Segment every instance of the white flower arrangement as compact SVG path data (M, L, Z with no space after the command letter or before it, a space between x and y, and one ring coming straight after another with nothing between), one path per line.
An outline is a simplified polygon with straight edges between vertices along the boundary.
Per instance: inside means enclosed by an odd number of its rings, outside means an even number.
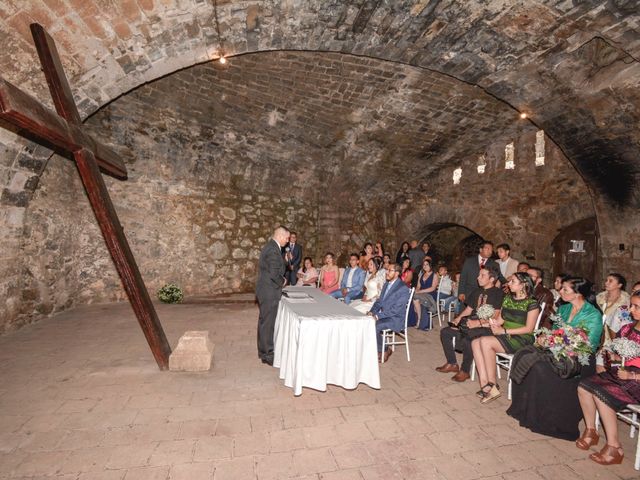
M495 314L495 310L493 306L488 304L483 304L477 308L476 313L479 319L484 320L492 319Z
M603 346L604 349L618 355L622 358L622 365L624 368L624 362L627 360L640 357L640 344L627 338L622 337L614 339Z

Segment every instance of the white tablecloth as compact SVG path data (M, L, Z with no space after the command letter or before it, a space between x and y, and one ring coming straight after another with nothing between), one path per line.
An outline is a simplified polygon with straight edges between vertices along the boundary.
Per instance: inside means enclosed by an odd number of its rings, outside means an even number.
M308 287L287 287L284 292L290 292L297 297L302 293L310 295L308 300L298 298L289 299L283 296L280 302L274 330L274 367L280 368L280 376L286 386L293 388L296 396L301 395L303 386L326 392L327 384L338 385L348 389L355 389L359 383L364 383L379 390L380 385L375 325L375 320L314 288Z

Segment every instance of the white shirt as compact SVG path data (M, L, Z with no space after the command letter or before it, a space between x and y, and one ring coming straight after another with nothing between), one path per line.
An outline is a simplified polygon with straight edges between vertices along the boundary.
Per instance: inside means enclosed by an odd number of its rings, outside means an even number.
M353 276L355 272L356 268L351 268L348 275L347 280L346 288L350 288L353 286L352 279L353 281Z
M506 260L504 260L498 259L498 263L500 268L501 273L506 279L507 267L509 259L509 257L508 256Z

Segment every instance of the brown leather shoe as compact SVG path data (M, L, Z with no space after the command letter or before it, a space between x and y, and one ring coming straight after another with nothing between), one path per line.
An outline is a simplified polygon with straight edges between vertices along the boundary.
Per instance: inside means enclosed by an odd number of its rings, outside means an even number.
M588 457L595 462L601 465L607 465L618 464L622 463L624 456L623 451L621 447L614 447L608 444L603 447L603 449L599 451L601 452L593 453Z
M387 361L393 352L394 351L390 348L387 348L384 354L384 362L388 362Z
M461 370L460 369L452 378L452 380L458 382L463 382L469 379L470 379L470 374Z
M583 450L589 450L591 446L598 444L599 440L599 435L595 429L590 428L586 428L579 439L575 442L577 447Z
M441 373L455 373L459 372L459 366L456 364L451 364L445 363L445 364L441 366L436 368L435 370Z

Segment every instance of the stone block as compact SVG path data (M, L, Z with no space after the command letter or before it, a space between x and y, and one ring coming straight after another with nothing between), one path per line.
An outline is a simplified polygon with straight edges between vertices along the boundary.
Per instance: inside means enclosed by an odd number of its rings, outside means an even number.
M210 370L213 356L213 345L209 337L208 331L187 331L179 340L177 346L169 357L169 369L172 371L205 371Z

